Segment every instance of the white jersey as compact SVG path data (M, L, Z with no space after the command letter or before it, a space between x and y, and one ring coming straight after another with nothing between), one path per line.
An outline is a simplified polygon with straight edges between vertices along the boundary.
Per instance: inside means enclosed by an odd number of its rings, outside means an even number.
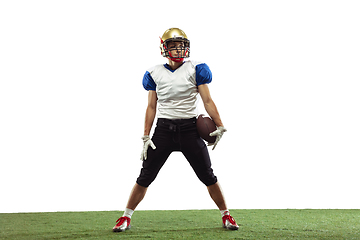
M185 61L178 69L174 70L171 69L168 64L154 66L145 73L143 80L143 85L146 90L151 90L156 91L158 100L157 103L158 107L157 118L178 119L189 119L197 116L197 99L198 91L197 86L210 83L212 80L212 75L210 69L205 63L190 61Z

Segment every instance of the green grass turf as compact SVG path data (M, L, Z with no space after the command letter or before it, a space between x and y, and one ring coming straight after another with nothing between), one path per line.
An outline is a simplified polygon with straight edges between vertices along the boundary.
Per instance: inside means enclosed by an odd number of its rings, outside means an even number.
M24 213L0 214L0 239L360 239L360 210L290 210L231 210L231 214L236 220L241 228L237 231L230 231L223 228L219 211L215 210L160 211L136 211L132 217L132 229L121 233L112 233L112 228L122 212L109 211L99 212L66 212L44 213Z

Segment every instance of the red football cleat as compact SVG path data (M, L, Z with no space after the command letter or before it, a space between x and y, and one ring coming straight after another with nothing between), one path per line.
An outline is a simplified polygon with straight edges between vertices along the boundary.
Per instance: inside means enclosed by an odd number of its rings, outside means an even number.
M120 218L116 221L117 223L113 228L113 232L122 232L131 228L130 221L132 220L129 218L124 216Z
M224 215L222 218L223 222L223 227L230 230L238 230L239 228L239 227L236 223L234 218L233 217L229 215L229 212L228 215Z

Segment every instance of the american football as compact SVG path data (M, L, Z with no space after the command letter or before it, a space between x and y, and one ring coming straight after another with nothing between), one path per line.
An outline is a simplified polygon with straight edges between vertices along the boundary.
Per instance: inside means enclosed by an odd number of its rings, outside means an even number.
M206 117L202 114L200 114L197 119L196 126L197 124L197 129L200 136L200 137L209 143L214 143L216 140L216 136L212 137L208 135L213 132L218 129L217 128L214 122L211 118L207 117Z

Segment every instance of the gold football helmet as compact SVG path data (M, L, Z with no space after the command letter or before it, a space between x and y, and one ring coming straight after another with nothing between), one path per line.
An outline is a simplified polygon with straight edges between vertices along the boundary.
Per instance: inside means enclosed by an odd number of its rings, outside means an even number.
M167 30L166 30L162 37L161 38L160 37L161 41L160 47L162 56L176 62L182 62L184 58L188 58L190 55L190 42L187 37L186 35L181 29L177 28L171 28ZM169 43L172 42L180 42L180 44L175 44L175 46L171 47L171 50L169 47ZM174 50L178 51L177 52L177 56L173 56L170 52Z

